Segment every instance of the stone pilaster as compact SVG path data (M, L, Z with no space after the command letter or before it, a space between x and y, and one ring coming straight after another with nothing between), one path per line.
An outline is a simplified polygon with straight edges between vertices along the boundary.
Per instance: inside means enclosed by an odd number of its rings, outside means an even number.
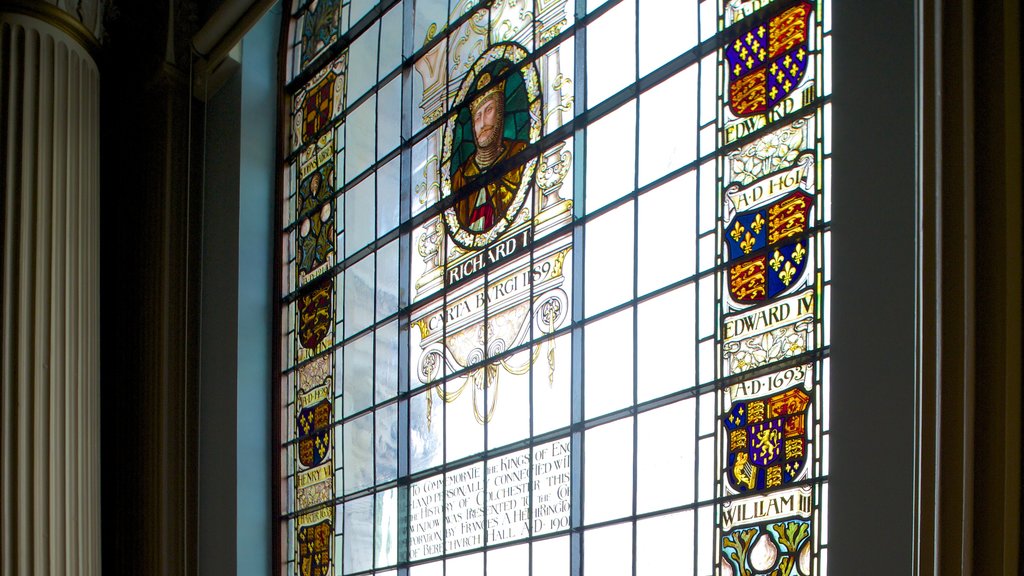
M69 15L61 4L21 0L0 3L0 186L3 192L0 215L0 375L2 382L2 412L0 416L0 456L2 495L0 502L0 570L4 575L100 574L99 269L99 75L93 55L102 14L97 2L78 3Z

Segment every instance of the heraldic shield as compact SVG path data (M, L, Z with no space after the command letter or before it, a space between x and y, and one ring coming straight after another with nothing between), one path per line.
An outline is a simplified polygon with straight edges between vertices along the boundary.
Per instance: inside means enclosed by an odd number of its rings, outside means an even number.
M331 576L331 554L332 526L330 521L325 520L317 524L300 528L298 535L298 572L300 576Z
M335 90L334 85L336 75L331 73L309 91L302 102L301 107L302 135L304 141L310 141L330 122L334 104L333 99Z
M328 278L313 287L307 292L298 298L299 331L299 340L303 347L313 349L324 341L330 330L332 321L331 314L331 296L333 288L332 278Z
M728 436L729 450L726 473L733 488L740 492L774 487L789 483L799 477L807 462L806 413L811 399L803 390L795 389L774 396L736 403L725 417L724 423Z
M302 410L298 416L299 458L301 464L307 468L321 464L326 458L330 451L330 425L332 406L328 400L324 400L315 406Z
M763 113L770 110L798 87L808 67L810 56L808 44L812 6L807 2L802 2L756 27L726 46L725 53L729 75L729 107L736 116L749 116Z
M731 220L725 231L725 239L731 264L729 271L729 293L738 302L755 302L771 298L798 284L796 280L801 278L808 262L807 241L803 239L792 240L807 231L813 200L810 196L801 192L796 192L777 202L761 209L739 213Z

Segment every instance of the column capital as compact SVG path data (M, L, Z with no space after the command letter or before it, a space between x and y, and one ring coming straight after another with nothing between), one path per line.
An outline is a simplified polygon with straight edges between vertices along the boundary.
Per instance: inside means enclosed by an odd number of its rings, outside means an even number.
M80 0L74 3L67 0L0 0L0 13L18 13L36 18L60 29L66 33L88 51L95 58L100 45L105 0Z

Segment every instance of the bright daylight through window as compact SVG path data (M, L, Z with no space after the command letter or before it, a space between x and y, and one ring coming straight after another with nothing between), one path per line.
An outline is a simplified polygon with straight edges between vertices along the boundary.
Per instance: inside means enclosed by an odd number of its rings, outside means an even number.
M788 576L826 575L828 465L830 162L829 1L821 0L296 0L287 11L288 151L282 162L281 282L282 491L280 575L537 576L599 575Z

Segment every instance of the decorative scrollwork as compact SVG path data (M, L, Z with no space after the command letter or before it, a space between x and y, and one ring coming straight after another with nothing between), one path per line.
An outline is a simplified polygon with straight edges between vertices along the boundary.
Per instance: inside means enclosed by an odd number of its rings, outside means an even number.
M444 361L442 353L436 350L430 350L421 355L420 362L420 371L421 381L426 382L431 382L435 380L439 377Z
M484 350L481 348L474 348L467 353L465 362L467 366L470 366L477 363L481 362L484 358Z
M507 344L504 339L500 338L494 338L488 342L488 356L491 357L499 355L503 353L507 348Z
M555 289L542 296L537 305L535 315L538 328L542 333L547 334L553 333L566 320L568 305L568 301L564 291L560 289Z

